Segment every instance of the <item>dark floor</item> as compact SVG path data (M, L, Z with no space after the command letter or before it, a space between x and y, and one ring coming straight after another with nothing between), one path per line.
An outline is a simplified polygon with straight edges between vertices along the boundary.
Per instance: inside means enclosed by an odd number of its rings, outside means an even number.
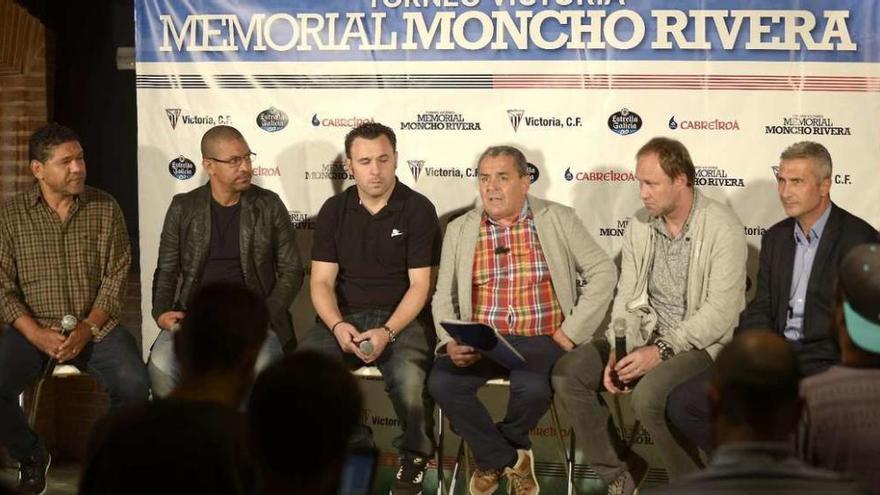
M52 465L49 474L49 485L45 495L73 495L77 493L80 465L67 462L59 465ZM18 477L18 472L14 469L0 470L0 479L8 485L14 487L17 485Z

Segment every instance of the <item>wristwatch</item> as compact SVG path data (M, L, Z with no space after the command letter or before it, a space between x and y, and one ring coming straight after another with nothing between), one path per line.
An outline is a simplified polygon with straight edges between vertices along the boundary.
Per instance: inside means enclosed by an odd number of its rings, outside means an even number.
M395 342L396 338L396 335L387 324L383 324L381 328L383 328L386 332L389 338L389 342L391 343Z
M675 353L671 345L666 341L661 339L657 339L654 343L659 349L661 361L665 361L673 357Z
M98 326L94 323L88 319L87 318L81 321L89 328L91 335L96 337L100 330Z

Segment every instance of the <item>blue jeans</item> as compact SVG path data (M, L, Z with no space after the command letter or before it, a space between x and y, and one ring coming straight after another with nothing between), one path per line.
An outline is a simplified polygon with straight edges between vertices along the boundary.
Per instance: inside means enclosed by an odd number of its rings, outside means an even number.
M19 461L38 453L41 443L39 438L30 427L18 403L18 397L26 387L39 377L49 357L28 342L14 327L4 325L0 337L0 443L6 446L12 456ZM89 342L77 357L69 363L95 377L104 392L109 393L111 409L128 404L146 401L149 395L149 379L135 339L124 327L118 325L98 343Z
M426 315L422 321L418 317L398 333L395 342L389 344L381 355L374 363L383 375L385 390L389 397L401 426L402 434L394 440L393 445L402 453L423 457L430 457L434 451L433 428L433 403L425 389L426 376L433 360L433 350L435 338L432 326ZM365 365L356 355L343 353L334 335L320 319L298 345L297 352L307 350L320 353L341 360L352 370ZM382 326L391 314L386 310L371 310L346 315L344 319L361 331ZM372 444L370 429L364 426L356 431L352 441L354 445Z
M517 459L516 449L530 449L529 431L535 427L551 405L552 395L550 376L552 367L565 352L548 336L525 337L521 336L507 336L506 340L523 355L527 362L525 369L511 371L484 357L469 367L457 367L448 356L437 357L428 382L430 393L441 407L455 432L468 442L474 454L476 464L481 469L500 469L509 465ZM510 392L505 418L496 425L485 407L477 397L477 391L490 379L509 376Z
M148 369L154 398L166 397L180 382L180 367L174 351L173 336L171 332L162 330L157 337L151 349L148 364ZM279 340L276 334L270 330L257 358L255 365L255 376L283 356L283 351Z

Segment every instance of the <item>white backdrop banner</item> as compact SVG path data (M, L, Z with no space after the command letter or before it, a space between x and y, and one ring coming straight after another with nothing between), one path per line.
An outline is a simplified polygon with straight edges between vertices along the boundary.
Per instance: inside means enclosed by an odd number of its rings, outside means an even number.
M304 260L309 258L314 218L325 199L353 183L342 165L344 134L362 121L382 122L398 132L398 179L429 197L443 218L475 203L475 158L490 144L511 144L523 149L531 165L533 194L573 206L597 241L616 259L627 220L640 205L633 169L635 151L651 137L661 135L679 139L688 147L697 166L697 185L703 192L730 205L742 220L750 246L749 277L754 281L761 233L784 216L776 192L774 171L781 150L799 140L815 140L827 146L834 159L832 199L877 227L880 222L877 194L880 87L880 39L874 34L880 19L877 0L323 0L136 0L140 234L144 342L147 349L158 331L150 316L151 285L163 218L172 196L206 183L199 150L200 136L214 124L237 126L257 154L253 182L279 192L296 227ZM314 315L306 289L293 305L298 334L310 328Z

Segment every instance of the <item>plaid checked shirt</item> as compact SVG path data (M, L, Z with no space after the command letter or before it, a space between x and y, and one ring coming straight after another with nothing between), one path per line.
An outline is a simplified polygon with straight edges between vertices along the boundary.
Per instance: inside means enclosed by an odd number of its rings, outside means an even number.
M534 218L526 202L517 221L508 227L495 223L484 213L474 257L472 299L474 320L488 324L503 334L526 336L551 335L560 328L564 317L552 285L551 275L538 238Z
M31 315L40 325L60 327L60 321L64 314L71 314L81 320L95 307L103 309L111 318L92 337L98 342L118 324L131 257L128 235L120 208L109 194L88 186L77 198L64 223L42 199L38 185L34 184L31 190L16 195L0 209L0 314L4 323L10 324L22 315Z

